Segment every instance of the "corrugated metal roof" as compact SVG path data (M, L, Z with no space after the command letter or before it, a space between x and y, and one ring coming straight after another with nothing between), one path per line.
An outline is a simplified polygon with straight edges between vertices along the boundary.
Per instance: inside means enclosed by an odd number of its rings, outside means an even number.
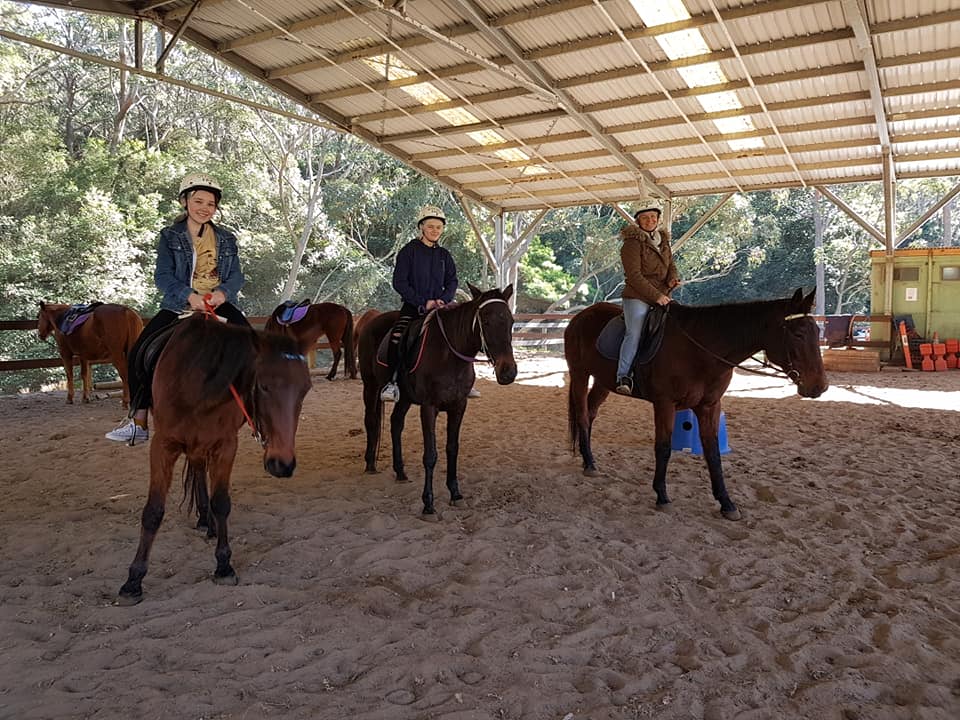
M205 0L192 15L182 37L292 98L345 132L352 132L482 205L510 210L636 199L639 194L670 196L880 179L883 136L888 133L896 176L960 175L960 0L864 0L866 17L858 17L858 3L839 0L683 0L690 17L648 28L630 0L269 0ZM145 18L176 33L193 1L45 0L44 4ZM409 91L432 86L434 104L426 105ZM691 79L691 71L718 67L712 80ZM687 31L679 46L670 48L668 32ZM858 27L870 34L866 55L857 41ZM638 6L657 6L659 0L636 0Z

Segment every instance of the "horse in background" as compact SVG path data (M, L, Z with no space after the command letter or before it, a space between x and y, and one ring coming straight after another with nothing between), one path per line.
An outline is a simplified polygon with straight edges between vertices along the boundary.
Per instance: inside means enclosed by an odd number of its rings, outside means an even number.
M67 381L67 403L72 404L74 400L74 358L79 358L83 403L89 403L92 389L92 364L111 363L121 378L123 407L129 407L130 393L128 381L128 354L143 329L142 319L134 310L123 305L109 303L96 305L84 321L66 335L59 326L73 306L59 303L46 303L41 300L39 304L38 323L38 334L41 340L45 340L53 333L63 364Z
M283 303L276 308L266 322L264 329L269 332L287 335L295 340L300 348L301 353L308 355L310 368L314 366L316 361L316 351L314 346L321 336L326 335L333 354L333 363L326 377L331 382L336 376L341 357L345 354L345 368L351 379L356 379L358 373L355 353L353 316L349 308L335 303L326 302L310 305L302 318L290 324L281 324L279 321L286 307Z
M742 516L725 489L718 436L722 397L732 378L734 368L760 350L795 383L800 397L817 398L828 388L819 345L819 329L810 314L815 292L804 297L800 288L791 298L711 306L686 306L674 303L667 306L662 346L648 364L634 364L634 396L653 403L655 428L655 472L653 482L657 509L668 509L670 501L666 489L666 474L676 410L692 408L698 420L700 437L715 499L719 502L723 517L736 521ZM609 359L598 352L597 339L608 322L623 311L619 305L599 302L574 315L564 333L564 352L569 371L568 406L568 427L573 448L582 454L584 475L598 475L591 447L591 431L600 407L616 384L616 359ZM587 392L591 376L594 384Z
M156 362L152 385L154 430L150 448L150 480L147 500L142 512L140 542L126 582L121 588L118 601L121 605L137 604L142 598L142 579L146 574L150 551L162 520L175 463L181 454L186 455L184 491L198 515L197 528L207 530L207 537L217 536L215 583L237 585L238 579L230 563L232 552L228 541L227 520L231 510L230 477L238 446L237 432L247 419L263 448L263 466L270 475L281 478L290 477L296 468L295 441L303 400L312 383L304 358L295 342L290 338L214 321L198 314L177 324Z
M467 405L467 397L476 380L473 365L477 353L484 352L492 363L499 385L510 384L516 378L517 368L512 349L513 316L507 304L514 288L481 290L469 284L472 299L468 302L438 310L410 323L408 335L422 330L415 338L415 362L407 362L402 356L397 375L400 397L391 414L391 431L393 466L398 483L409 481L404 469L401 438L406 415L411 405L419 404L423 443L423 465L425 470L422 517L427 520L439 520L434 504L433 473L437 460L436 437L436 420L440 412L447 412L446 449L446 482L452 506L463 506L465 502L459 488L457 473L460 428ZM367 439L365 455L366 473L376 473L376 457L379 444L383 405L380 395L392 372L378 355L378 351L400 315L398 311L381 313L367 323L360 334L360 369L363 382L364 420Z

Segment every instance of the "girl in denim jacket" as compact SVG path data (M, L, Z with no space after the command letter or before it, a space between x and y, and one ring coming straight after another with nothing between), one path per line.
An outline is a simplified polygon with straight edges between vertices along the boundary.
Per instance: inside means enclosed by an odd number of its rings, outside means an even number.
M162 294L161 309L145 328L128 355L128 371L131 393L131 419L105 435L108 439L136 444L148 440L147 415L151 402L149 377L145 377L135 361L143 345L159 331L175 322L183 312L203 311L207 304L228 323L250 326L237 306L238 294L244 283L244 276L240 267L236 237L230 230L213 224L212 219L220 204L222 189L217 179L202 173L190 173L182 179L179 191L179 201L184 211L171 225L161 230L158 244L155 283Z

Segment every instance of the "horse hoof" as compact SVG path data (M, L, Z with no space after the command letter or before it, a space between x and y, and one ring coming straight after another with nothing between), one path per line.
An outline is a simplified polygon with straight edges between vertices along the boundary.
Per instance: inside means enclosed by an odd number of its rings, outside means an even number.
M142 601L143 597L142 591L137 593L126 593L122 592L117 596L116 605L121 606L132 606L138 604Z
M442 518L439 513L435 512L432 513L422 512L420 518L424 521L429 522L436 523L440 522Z
M228 575L220 576L214 575L213 580L215 584L225 586L234 586L238 585L238 576L234 573Z
M457 508L465 508L469 507L469 503L466 498L461 498L454 500L450 500L450 505Z
M378 470L374 467L373 468L369 467L364 470L365 474L373 475L378 474Z
M655 507L657 511L664 512L670 512L672 509L672 502L669 501L665 503L657 503Z
M397 483L408 483L412 482L409 477L404 474L398 474L395 479Z
M738 509L734 508L733 510L722 510L721 513L724 518L728 520L735 521L741 520L742 516Z
M589 467L583 469L583 475L589 477L597 477L601 474L596 467Z

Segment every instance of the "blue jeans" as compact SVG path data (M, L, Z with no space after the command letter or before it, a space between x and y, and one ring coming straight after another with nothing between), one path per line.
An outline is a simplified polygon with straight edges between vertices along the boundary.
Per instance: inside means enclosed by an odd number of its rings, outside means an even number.
M646 316L650 306L642 300L629 298L624 298L622 302L626 329L625 335L620 350L617 374L617 378L630 374L631 368L639 346Z

